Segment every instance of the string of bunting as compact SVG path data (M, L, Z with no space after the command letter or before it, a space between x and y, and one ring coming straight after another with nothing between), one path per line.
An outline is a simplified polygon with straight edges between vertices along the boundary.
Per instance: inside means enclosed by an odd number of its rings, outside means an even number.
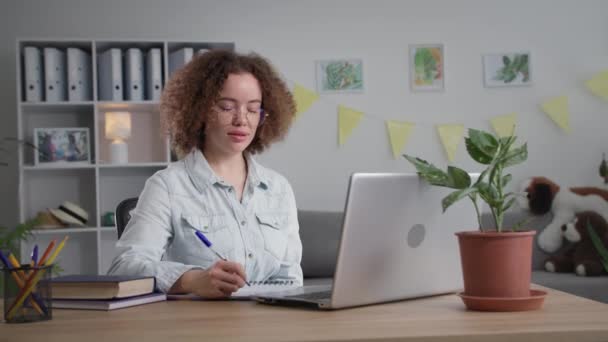
M338 146L344 145L359 125L364 116L370 116L384 121L387 128L389 142L395 159L399 158L402 151L406 148L408 140L417 124L409 121L389 120L342 105L338 103L337 107L338 123ZM454 161L456 152L465 132L465 124L457 123L442 123L434 125L449 162ZM551 98L541 104L542 111L558 126L566 133L571 133L568 97L564 95ZM307 88L294 81L293 93L297 109L296 120L305 112L309 110L313 104L321 99L320 95L315 91ZM501 137L512 135L518 120L518 113L509 113L492 117L489 121L496 134ZM584 83L591 93L608 101L608 70L599 73Z

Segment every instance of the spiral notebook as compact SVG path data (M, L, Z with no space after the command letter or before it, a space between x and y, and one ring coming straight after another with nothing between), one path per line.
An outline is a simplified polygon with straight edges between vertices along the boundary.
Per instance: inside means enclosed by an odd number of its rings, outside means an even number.
M231 297L224 299L235 300L251 300L255 297L264 294L272 294L297 288L301 286L295 284L295 282L291 280L287 280L283 281L252 281L250 286L246 285L237 291L233 293ZM193 294L167 294L167 300L203 300L205 299Z

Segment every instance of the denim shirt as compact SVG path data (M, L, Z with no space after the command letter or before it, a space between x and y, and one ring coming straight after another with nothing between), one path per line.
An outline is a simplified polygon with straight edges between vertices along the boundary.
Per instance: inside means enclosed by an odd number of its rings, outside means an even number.
M251 156L247 155L248 173L242 196L242 201L238 201L234 188L216 175L210 167L200 150L195 149L183 159L156 173L148 179L123 234L116 245L118 252L107 274L155 276L158 291L167 292L185 271L196 268L207 269L219 259L194 235L197 230L202 232L212 243L214 249L229 260L240 263L244 268L249 281L282 280L292 280L295 284L302 285L302 270L300 264L302 251L295 199L291 186L283 176L258 164Z

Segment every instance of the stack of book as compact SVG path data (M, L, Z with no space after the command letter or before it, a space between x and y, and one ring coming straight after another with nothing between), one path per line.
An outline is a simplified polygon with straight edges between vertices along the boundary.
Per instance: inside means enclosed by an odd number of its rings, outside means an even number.
M153 277L141 277L93 275L70 275L55 278L51 280L52 302L52 307L59 309L79 309L102 310L112 310L166 300L166 295L163 293L154 293L154 287L155 283Z

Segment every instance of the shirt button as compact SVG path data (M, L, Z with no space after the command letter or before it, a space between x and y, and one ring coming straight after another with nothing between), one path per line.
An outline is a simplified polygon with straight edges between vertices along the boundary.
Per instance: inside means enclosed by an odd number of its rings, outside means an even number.
M253 254L252 253L248 253L248 257L251 258L253 258Z
M244 219L242 222L241 220L241 225L243 225L243 227L246 223L246 222Z
M228 191L231 192L232 192L232 188L229 188Z

